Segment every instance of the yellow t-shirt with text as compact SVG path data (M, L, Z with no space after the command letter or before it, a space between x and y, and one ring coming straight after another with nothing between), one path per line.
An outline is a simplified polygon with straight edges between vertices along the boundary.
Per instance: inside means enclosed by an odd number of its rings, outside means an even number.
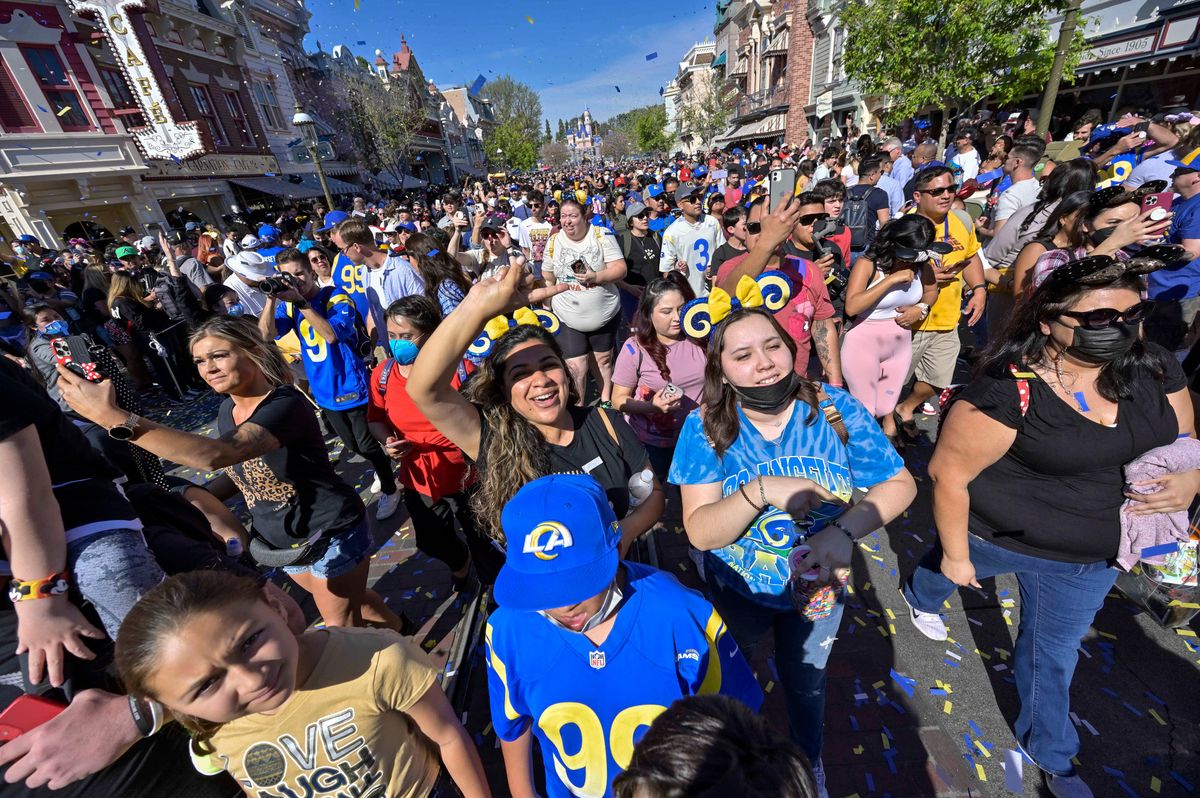
M270 715L256 714L225 724L211 740L214 751L204 772L228 770L250 796L295 796L385 795L391 798L415 798L428 795L441 770L435 750L405 713L436 683L437 671L417 645L391 631L331 626L321 657L308 679L279 711Z
M964 223L961 217L967 214L952 209L942 223L935 223L935 241L947 243L954 247L953 251L943 256L941 260L943 269L962 264L972 258L981 249L973 225ZM961 271L953 281L940 289L936 301L932 304L928 317L917 329L921 331L949 331L957 328L962 316L961 304L964 280Z

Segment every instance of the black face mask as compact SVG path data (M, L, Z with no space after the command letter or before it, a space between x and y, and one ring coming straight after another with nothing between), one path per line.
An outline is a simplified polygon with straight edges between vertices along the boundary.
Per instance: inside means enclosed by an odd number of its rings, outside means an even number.
M794 395L800 384L800 377L792 370L787 375L776 382L765 386L741 386L731 385L741 404L745 408L765 412L777 409Z
M1108 363L1127 353L1137 341L1141 323L1134 324L1116 323L1109 327L1097 330L1086 329L1080 326L1074 328L1072 344L1066 351L1073 357L1083 361L1098 364Z
M1093 231L1089 235L1089 239L1094 246L1099 246L1111 236L1116 229L1116 225L1114 225L1109 227Z

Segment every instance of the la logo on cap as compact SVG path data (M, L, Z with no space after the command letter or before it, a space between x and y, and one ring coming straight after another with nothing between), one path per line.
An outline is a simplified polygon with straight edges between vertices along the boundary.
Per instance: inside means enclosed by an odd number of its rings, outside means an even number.
M532 554L540 560L552 560L558 556L556 549L570 548L573 544L573 536L565 526L557 522L550 521L539 524L525 537L523 553Z

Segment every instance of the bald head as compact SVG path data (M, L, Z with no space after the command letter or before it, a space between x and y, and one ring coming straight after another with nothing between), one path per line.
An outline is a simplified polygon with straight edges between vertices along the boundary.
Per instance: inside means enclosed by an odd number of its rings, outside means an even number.
M931 140L917 145L912 156L913 165L918 166L932 161L936 159L937 151L937 143Z

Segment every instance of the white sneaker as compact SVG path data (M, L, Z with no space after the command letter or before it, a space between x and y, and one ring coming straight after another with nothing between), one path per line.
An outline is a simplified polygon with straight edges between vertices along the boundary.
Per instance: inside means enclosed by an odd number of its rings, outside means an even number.
M926 637L935 641L945 641L948 636L948 629L939 614L920 611L910 606L910 619L914 626Z
M812 770L817 789L817 798L829 798L829 794L826 786L826 776L823 765L822 759L818 758L813 764Z
M395 514L401 503L401 491L398 489L391 494L381 494L376 507L376 518L379 520L385 520Z
M381 484L380 479L377 472L373 477L373 481L370 487L370 493L374 494L381 492Z

